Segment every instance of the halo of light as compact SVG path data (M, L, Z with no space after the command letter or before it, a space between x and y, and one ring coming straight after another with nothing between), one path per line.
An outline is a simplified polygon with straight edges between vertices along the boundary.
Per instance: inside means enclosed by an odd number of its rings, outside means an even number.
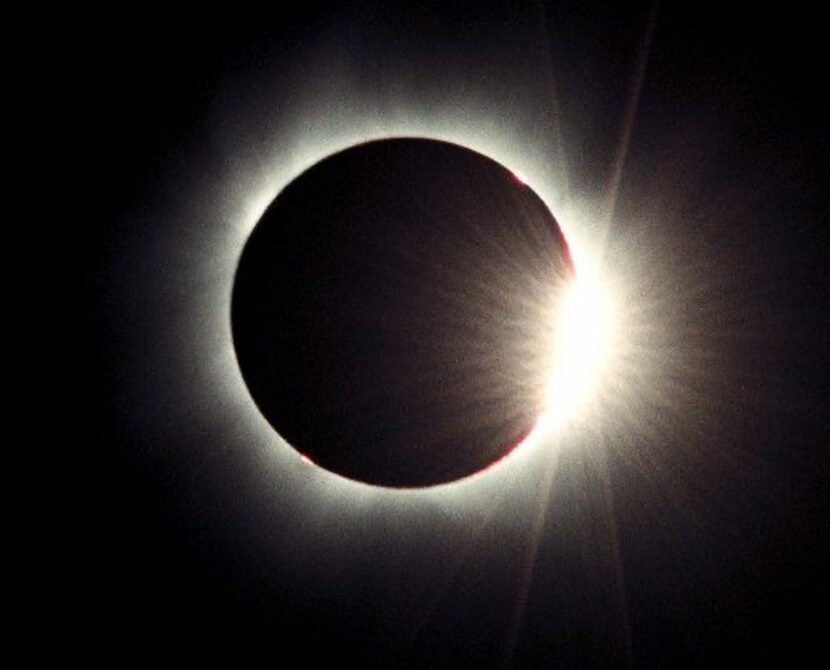
M185 398L194 410L175 419L183 427L196 416L221 426L229 445L233 445L243 468L251 467L251 483L304 499L304 505L357 510L390 505L399 510L423 504L475 511L480 502L536 475L542 459L585 440L578 431L562 424L550 431L552 414L548 413L537 428L497 466L449 484L414 490L385 489L352 481L305 463L258 412L248 393L236 361L229 316L234 273L246 240L270 202L295 178L328 155L368 141L402 136L428 138L455 143L494 159L528 183L556 217L579 268L598 267L605 248L597 197L591 200L569 191L564 161L556 159L557 135L551 134L548 145L536 141L537 128L533 119L516 118L484 96L468 95L425 112L416 98L401 97L393 114L383 109L367 110L360 93L318 67L315 72L300 72L297 82L280 81L279 86L308 91L295 100L295 107L276 118L230 93L235 105L218 106L214 152L234 159L204 171L169 175L168 182L177 185L176 200L188 204L179 209L169 207L160 221L167 227L147 247L149 299L171 304L170 336L163 339L153 355L165 359L165 383L159 394ZM600 434L610 422L605 412L610 396L598 387L590 402L591 412L579 411L581 429ZM615 358L627 366L625 379L607 373L620 367L605 368L602 387L628 385L634 358L618 347ZM613 284L616 294L624 284L619 265L603 264L603 285ZM308 77L331 85L308 90ZM632 304L625 303L626 323L631 327ZM628 330L619 329L618 341L628 340ZM548 307L540 296L540 315ZM629 300L637 291L623 291Z

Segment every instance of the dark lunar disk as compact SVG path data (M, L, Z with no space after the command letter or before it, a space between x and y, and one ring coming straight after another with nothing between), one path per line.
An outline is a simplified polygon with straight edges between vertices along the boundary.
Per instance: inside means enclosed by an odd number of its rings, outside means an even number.
M236 273L232 303L233 340L244 379L261 413L288 443L321 467L354 480L391 487L422 487L452 481L475 473L507 454L532 430L543 407L545 385L550 367L556 296L574 273L567 246L555 219L538 196L499 163L465 148L440 141L407 138L369 142L330 156L300 175L271 204L247 241Z

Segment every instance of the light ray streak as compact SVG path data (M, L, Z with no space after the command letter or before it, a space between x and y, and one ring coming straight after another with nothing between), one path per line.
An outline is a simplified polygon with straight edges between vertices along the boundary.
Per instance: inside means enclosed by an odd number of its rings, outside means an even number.
M604 443L603 448L598 450L597 458L600 482L600 494L603 506L602 515L607 524L608 537L611 553L610 559L614 578L613 588L618 610L618 615L621 620L620 628L623 636L623 644L626 662L626 667L633 667L633 659L631 625L626 596L625 571L623 566L613 488L610 478L609 453Z
M535 512L533 518L527 546L523 559L520 563L520 571L515 604L509 623L505 646L505 655L508 667L512 667L515 660L515 654L533 579L533 574L536 567L538 553L549 511L555 472L560 453L558 449L549 449L545 459L544 468L535 502Z
M549 105L552 119L552 132L558 161L561 166L561 188L563 201L567 203L570 197L570 181L568 165L568 159L565 149L564 135L556 74L551 53L551 36L546 4L540 1L538 5L538 22L540 34L540 40L543 44L542 51L546 67L543 68L550 97Z
M649 13L644 38L638 56L637 65L624 115L618 144L611 175L607 189L604 219L604 229L603 238L607 237L609 228L614 218L620 186L629 149L643 85L659 11L660 0L653 0Z
M415 642L432 614L437 610L442 599L448 591L454 579L459 573L475 548L479 538L484 531L495 519L496 513L503 496L487 498L484 514L474 522L466 537L463 547L453 558L449 565L440 572L433 584L432 595L423 609L417 616L411 627L408 639L410 643ZM503 491L509 490L509 485L518 485L520 477L518 471L514 471L508 475L508 485Z

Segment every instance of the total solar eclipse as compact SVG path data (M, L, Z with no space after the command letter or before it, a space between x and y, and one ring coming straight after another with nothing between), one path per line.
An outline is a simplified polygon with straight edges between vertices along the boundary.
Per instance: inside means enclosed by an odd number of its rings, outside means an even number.
M319 466L353 480L386 487L424 487L457 480L480 471L505 456L532 432L550 402L550 379L555 366L556 310L575 273L568 247L554 216L531 188L504 166L467 148L437 140L400 138L365 142L325 158L292 181L267 208L244 246L233 285L231 322L234 346L245 384L262 415L292 447Z

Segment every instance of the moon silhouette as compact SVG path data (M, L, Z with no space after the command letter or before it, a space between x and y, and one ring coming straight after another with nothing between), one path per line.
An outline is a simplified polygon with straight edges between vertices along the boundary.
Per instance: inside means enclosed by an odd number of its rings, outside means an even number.
M270 204L244 246L234 281L231 310L233 342L243 378L258 408L277 433L303 456L325 469L353 480L386 487L423 487L454 481L482 470L511 452L532 430L545 410L547 382L550 378L557 298L575 273L567 244L549 207L518 176L488 157L454 144L430 139L396 138L364 143L327 157L297 177Z

